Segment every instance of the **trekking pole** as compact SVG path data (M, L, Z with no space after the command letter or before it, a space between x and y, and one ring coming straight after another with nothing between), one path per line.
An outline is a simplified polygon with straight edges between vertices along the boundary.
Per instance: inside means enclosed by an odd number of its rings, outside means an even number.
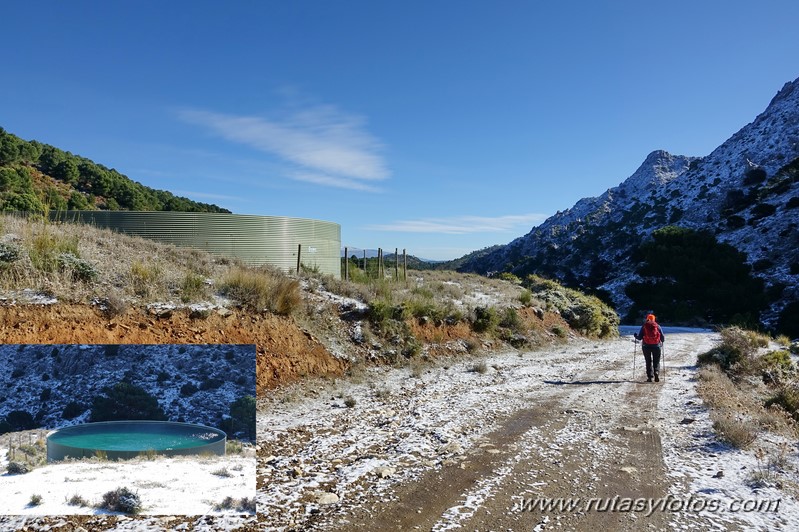
M665 347L664 343L661 343L661 361L662 373L665 378L666 369L665 358Z
M633 361L633 374L632 379L634 382L635 378L635 365L636 361L637 345L637 339L634 338L634 342Z

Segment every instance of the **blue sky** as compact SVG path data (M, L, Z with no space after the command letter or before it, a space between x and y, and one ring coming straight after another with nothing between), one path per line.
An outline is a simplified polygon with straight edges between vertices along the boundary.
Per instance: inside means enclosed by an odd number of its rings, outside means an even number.
M3 3L3 56L0 89L0 126L24 139L45 142L116 169L139 182L242 213L324 219L342 224L342 244L354 248L399 248L428 259L449 259L521 236L552 214L622 182L656 149L692 156L706 155L762 111L784 83L799 77L798 3L794 0L560 1L269 1L71 2L26 0Z

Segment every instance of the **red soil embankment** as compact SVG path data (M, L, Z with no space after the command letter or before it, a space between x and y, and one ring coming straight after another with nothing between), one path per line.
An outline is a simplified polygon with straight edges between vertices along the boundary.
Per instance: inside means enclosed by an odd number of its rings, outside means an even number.
M347 366L344 362L333 357L320 342L299 328L291 319L268 314L255 314L233 309L226 317L212 311L207 317L191 318L188 310L178 310L159 317L140 309L133 309L112 318L106 317L95 308L85 305L58 304L50 306L33 305L0 307L0 343L15 344L255 344L257 352L257 391L259 395L271 388L311 375L340 375Z

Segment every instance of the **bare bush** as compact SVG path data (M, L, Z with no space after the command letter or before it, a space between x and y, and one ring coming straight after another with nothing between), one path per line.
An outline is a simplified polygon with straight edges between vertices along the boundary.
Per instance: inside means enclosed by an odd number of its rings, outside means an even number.
M724 441L739 449L746 449L757 439L757 432L751 422L731 417L724 417L714 421L713 426L714 429Z

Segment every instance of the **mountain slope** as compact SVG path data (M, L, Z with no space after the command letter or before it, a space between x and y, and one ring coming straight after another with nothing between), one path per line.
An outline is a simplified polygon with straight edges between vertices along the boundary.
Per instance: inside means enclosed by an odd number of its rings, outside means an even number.
M517 274L538 273L559 278L572 285L605 292L621 312L632 303L623 291L626 285L637 279L636 265L630 258L637 245L657 229L671 224L712 232L718 240L732 245L744 253L756 274L765 280L773 303L763 317L767 323L775 321L778 314L788 303L799 300L799 194L799 79L785 84L763 113L707 156L698 158L675 155L659 150L649 154L639 169L626 180L598 197L581 199L571 209L556 214L524 236L483 256L466 262L459 270L476 272L509 271Z
M220 426L234 401L245 396L255 396L255 346L249 345L71 345L0 345L0 389L4 390L0 396L0 422L13 412L27 412L38 427L54 428L88 421L94 398L103 396L103 390L124 382L142 388L156 399L169 420Z
M25 211L42 213L46 210L60 211L69 209L76 210L106 209L111 210L210 212L231 212L215 205L203 203L176 196L167 191L153 189L132 180L119 172L87 159L36 141L26 141L0 128L0 211Z

